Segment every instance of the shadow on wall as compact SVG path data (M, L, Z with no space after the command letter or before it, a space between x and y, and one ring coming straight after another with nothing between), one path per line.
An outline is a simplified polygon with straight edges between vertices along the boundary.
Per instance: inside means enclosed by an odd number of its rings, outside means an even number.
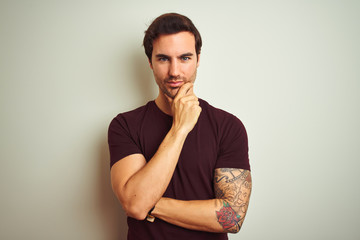
M103 225L105 239L114 240L123 240L127 239L127 226L126 215L111 188L110 173L110 159L107 140L107 136L100 140L99 148L99 187L98 191L99 203L99 209L102 212L98 214L102 217L101 221ZM148 100L154 99L155 85L145 54L141 53L131 56L133 57L132 72L132 78L128 79L120 79L123 81L130 81L130 85L134 85L134 89L139 92L133 96L141 96L141 99L137 99L136 102L141 102L145 105ZM130 101L133 99L124 99L124 101ZM107 135L107 128L106 131L102 136Z
M98 209L100 210L99 216L101 216L102 229L104 229L104 239L113 240L125 240L127 237L127 228L126 215L121 206L118 200L113 192L111 187L110 174L110 160L108 146L106 136L101 140L99 152L100 153L99 160L99 180L98 195L99 205Z
M141 96L140 102L144 105L145 104L150 100L152 100L156 98L157 94L157 86L153 77L152 71L149 65L148 59L144 52L142 51L134 55L133 56L132 73L134 77L132 82L131 80L131 82L134 86L135 91L139 91L138 92L137 96Z

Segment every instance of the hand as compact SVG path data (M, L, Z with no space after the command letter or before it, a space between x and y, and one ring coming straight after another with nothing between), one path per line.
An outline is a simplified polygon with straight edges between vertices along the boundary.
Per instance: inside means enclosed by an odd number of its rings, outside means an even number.
M201 107L199 106L199 102L193 91L193 83L186 83L182 85L174 99L169 98L171 97L166 96L170 104L173 117L173 126L175 131L183 131L183 133L188 134L194 127L198 120L199 116L201 112Z

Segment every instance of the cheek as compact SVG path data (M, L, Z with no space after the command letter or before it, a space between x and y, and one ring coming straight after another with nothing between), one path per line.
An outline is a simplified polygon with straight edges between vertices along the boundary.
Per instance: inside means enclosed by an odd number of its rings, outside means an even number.
M164 67L160 67L158 66L153 68L153 72L155 76L161 77L167 74L165 73L167 72L165 68Z
M183 71L188 75L193 75L197 68L196 69L196 65L191 65L193 64L184 66Z

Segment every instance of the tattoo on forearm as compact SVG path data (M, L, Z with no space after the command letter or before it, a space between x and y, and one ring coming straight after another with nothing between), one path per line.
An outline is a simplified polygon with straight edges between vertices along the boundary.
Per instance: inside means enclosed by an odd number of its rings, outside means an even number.
M216 213L218 221L222 226L225 230L230 230L234 228L235 226L235 229L240 229L241 225L240 227L239 223L241 219L241 216L237 214L231 206L227 202L223 201L223 207L219 210L221 211L216 211Z
M251 192L251 178L250 171L241 169L229 168L221 168L215 170L214 184L215 190L215 194L217 199L221 199L222 205L219 211L216 211L216 216L219 223L225 231L230 232L238 232L240 229L244 220L246 212L248 207L249 199Z

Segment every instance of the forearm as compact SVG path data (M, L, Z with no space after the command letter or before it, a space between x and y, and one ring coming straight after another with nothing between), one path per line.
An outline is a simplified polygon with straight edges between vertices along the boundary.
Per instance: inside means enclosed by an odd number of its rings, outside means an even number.
M147 211L154 206L164 193L171 179L184 143L187 135L178 131L170 130L159 147L157 151L147 164L144 165L140 170L130 177L126 183L120 191L121 199L120 199L125 209L130 208L138 209L138 212L142 212L142 217L145 218Z
M185 201L167 198L161 198L152 213L152 215L165 221L172 224L189 229L210 232L239 232L244 216L240 217L235 214L229 214L228 208L231 208L226 200L222 199L199 200L189 201ZM222 220L226 218L226 222Z
M251 192L252 184L250 171L241 169L223 168L215 170L215 193L216 199L204 200L184 201L167 198L161 198L153 210L152 215L170 223L189 229L213 232L228 232L235 233L239 231L245 218L248 207Z
M144 219L147 213L157 202L163 195L172 177L185 141L188 134L193 128L197 122L201 111L197 97L189 89L193 87L191 83L186 83L180 88L174 100L169 98L167 102L164 95L160 94L157 99L164 99L159 103L167 103L170 111L173 118L172 127L165 137L152 158L147 162L142 154L135 154L125 157L112 167L112 185L124 209L128 215L137 219Z
M161 198L152 213L152 215L165 221L169 223L189 229L196 230L211 232L224 232L221 226L217 221L216 215L216 211L220 209L221 204L221 200L217 199L203 200L185 201L168 198Z

